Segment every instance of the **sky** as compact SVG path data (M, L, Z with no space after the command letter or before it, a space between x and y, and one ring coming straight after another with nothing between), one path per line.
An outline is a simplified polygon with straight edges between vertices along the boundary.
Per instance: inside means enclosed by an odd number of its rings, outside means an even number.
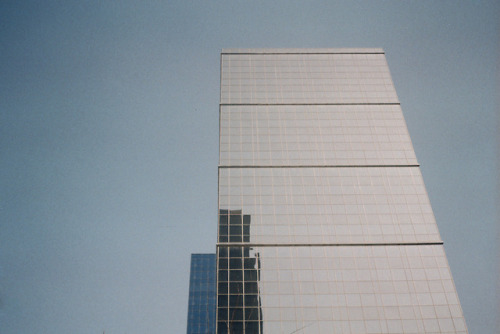
M183 333L186 329L190 253L215 252L217 211L218 117L220 54L221 48L338 47L383 47L441 234L470 334L497 334L499 275L499 126L500 2L496 1L181 1L1 1L0 8L0 333L107 333Z

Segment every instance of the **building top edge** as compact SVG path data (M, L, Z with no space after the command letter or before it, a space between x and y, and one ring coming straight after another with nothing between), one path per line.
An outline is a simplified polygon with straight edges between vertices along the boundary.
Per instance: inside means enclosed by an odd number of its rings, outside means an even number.
M384 53L384 50L381 48L223 48L221 52L223 54L371 54L375 53L377 54Z

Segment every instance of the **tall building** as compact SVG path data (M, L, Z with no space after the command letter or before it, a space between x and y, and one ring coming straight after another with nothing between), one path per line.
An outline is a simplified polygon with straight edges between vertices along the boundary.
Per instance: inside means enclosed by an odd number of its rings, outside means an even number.
M219 213L217 255L217 333L468 333L444 250L397 96L382 49L224 49L221 56L219 191Z
M191 254L191 260L188 309L187 334L214 334L216 326L215 324L216 312L216 254Z

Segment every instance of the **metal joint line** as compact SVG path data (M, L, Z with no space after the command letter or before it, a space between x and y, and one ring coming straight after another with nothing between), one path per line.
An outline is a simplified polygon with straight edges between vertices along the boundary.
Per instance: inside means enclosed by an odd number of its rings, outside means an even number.
M267 244L253 243L220 243L220 242L215 245L218 247L281 247L311 247L334 246L372 246L407 246L430 245L442 245L445 243L442 241L438 241L434 242L405 242L383 243L328 243L290 244L273 244L265 243Z
M385 52L316 52L312 53L306 52L246 52L242 53L236 52L224 52L220 54L223 55L327 55L325 54L332 55L344 55L349 54L362 55L366 55L385 54Z
M338 106L348 106L363 105L361 106L368 105L400 105L400 102L389 102L385 103L220 103L219 106Z
M218 167L219 169L224 168L364 168L393 167L420 167L420 164L414 164L410 165L271 165L267 166L263 165L219 165Z

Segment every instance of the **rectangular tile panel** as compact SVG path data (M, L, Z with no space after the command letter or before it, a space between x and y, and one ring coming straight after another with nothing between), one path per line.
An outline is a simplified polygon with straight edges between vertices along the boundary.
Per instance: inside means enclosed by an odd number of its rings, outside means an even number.
M417 162L401 109L399 105L348 105L294 106L263 106L221 106L220 117L220 166L268 166L333 165L416 165Z
M388 69L384 54L276 54L242 55L222 54L221 92L221 104L285 104L364 103L399 103Z
M356 168L220 168L219 173L219 242L242 242L276 244L347 243L372 243L437 242L441 241L420 172L418 167L360 167Z
M232 332L241 333L243 328L252 329L247 331L253 333L406 333L466 333L465 323L442 244L413 246L267 247L218 247L218 325L220 333Z

